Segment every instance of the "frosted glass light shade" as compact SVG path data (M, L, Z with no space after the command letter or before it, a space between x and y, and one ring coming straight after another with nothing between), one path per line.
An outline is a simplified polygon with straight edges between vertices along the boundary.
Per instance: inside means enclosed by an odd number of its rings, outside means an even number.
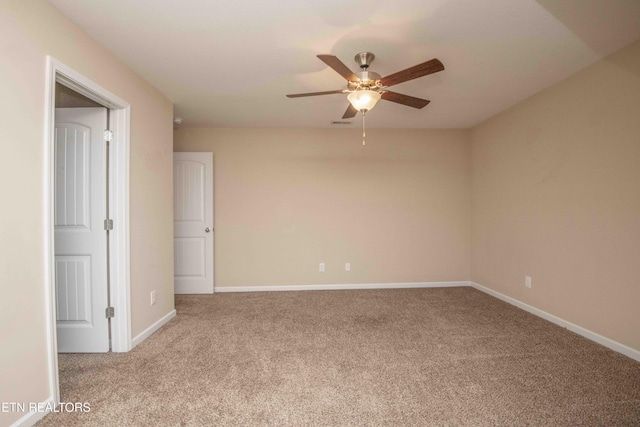
M355 109L359 111L365 112L370 110L376 105L377 101L381 98L381 94L375 91L366 89L353 92L348 95L348 99Z

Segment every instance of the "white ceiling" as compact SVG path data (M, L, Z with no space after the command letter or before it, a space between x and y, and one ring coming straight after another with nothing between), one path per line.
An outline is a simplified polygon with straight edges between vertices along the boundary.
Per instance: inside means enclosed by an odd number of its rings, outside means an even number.
M394 91L431 100L431 104L419 110L382 100L367 116L368 128L469 128L640 38L640 1L632 0L235 0L49 0L55 6L174 102L176 116L184 119L183 127L332 127L332 120L340 120L348 104L344 94L288 99L284 94L345 89L345 80L315 57L319 54L334 54L353 70L359 69L353 58L357 52L370 51L377 56L370 69L384 76L436 57L445 64L445 71L393 86ZM358 115L351 126L360 126Z

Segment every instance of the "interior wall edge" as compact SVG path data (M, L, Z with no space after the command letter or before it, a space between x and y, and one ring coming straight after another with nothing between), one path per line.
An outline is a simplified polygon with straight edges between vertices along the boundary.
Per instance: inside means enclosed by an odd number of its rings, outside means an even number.
M20 418L10 425L10 427L29 427L34 425L48 414L55 405L54 397L51 397L46 400L42 402L37 402L36 405L40 408L45 410L30 410L27 412Z
M627 346L614 340L601 335L583 327L518 300L475 282L471 281L470 286L478 290L501 300L566 329L610 349L637 361L640 362L640 351Z
M176 316L177 313L175 308L168 313L146 329L132 339L132 343L131 350L141 343L147 339L163 326Z

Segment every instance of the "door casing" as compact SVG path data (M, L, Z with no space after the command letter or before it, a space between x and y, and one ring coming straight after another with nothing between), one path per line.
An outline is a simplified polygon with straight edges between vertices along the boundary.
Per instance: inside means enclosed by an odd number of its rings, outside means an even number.
M110 233L109 253L110 263L109 267L111 303L116 315L111 320L112 352L126 352L132 349L131 329L130 288L130 231L129 216L130 148L130 107L128 103L54 58L48 55L45 87L44 166L43 182L44 192L44 242L45 296L50 398L56 404L60 402L56 326L54 224L54 153L55 83L60 83L108 108L110 112L110 127L113 132L113 141L110 145L109 158L110 171L109 178L109 200L110 214L115 226Z

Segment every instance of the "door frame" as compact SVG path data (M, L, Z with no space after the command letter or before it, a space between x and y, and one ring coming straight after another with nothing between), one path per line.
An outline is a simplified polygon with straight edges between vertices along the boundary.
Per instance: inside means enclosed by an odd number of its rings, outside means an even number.
M110 127L113 133L113 138L109 152L109 202L110 216L114 223L113 229L109 234L109 268L111 304L115 311L116 316L111 319L111 347L113 352L127 352L132 349L130 295L130 215L129 198L130 176L130 104L54 58L47 55L46 62L44 137L44 241L45 297L50 394L55 404L60 402L59 386L56 320L54 226L54 189L55 83L60 83L108 108L109 112Z

